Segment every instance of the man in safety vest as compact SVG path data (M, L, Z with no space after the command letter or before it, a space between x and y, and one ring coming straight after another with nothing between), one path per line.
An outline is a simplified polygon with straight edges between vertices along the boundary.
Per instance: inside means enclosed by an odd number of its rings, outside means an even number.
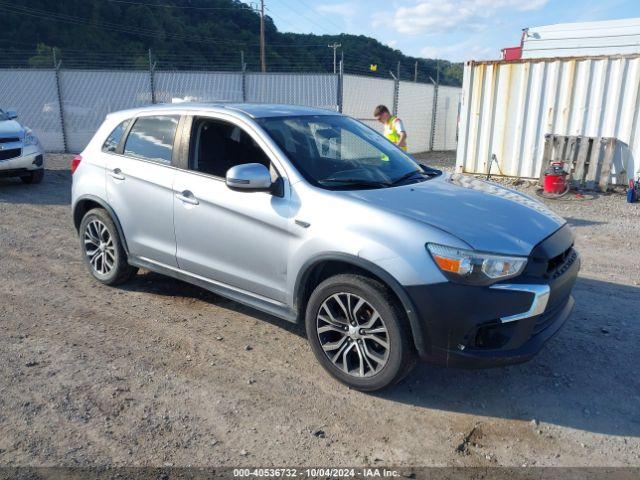
M401 119L391 114L388 108L384 105L378 105L374 110L374 116L378 121L384 125L384 136L393 143L403 150L407 152L407 142L406 144L407 134Z

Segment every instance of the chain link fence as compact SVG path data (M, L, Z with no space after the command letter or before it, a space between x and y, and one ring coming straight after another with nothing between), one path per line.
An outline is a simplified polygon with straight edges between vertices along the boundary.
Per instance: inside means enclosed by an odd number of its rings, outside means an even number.
M0 108L17 110L22 122L32 128L41 140L45 149L51 152L79 152L84 148L105 117L109 112L156 103L197 102L237 102L294 104L335 110L351 116L379 131L383 128L372 116L374 107L379 104L385 104L404 121L408 134L409 152L414 153L432 150L455 150L457 142L457 123L461 88L348 74L306 73L273 73L187 71L131 70L56 69L0 69Z
M457 87L439 86L437 92L435 122L433 133L433 144L431 150L443 151L456 149L458 136L458 122L460 111L461 89Z
M377 78L358 75L345 74L343 81L343 105L342 112L357 119L380 132L382 132L382 126L373 117L373 109L379 104L387 105L389 109L393 109L394 99L395 84L394 80Z
M432 145L433 112L435 93L435 89L434 85L414 82L400 81L398 87L397 115L402 119L407 131L407 136L408 146L411 153L433 150Z
M52 70L45 70L31 69L27 70L15 69L0 70L0 108L17 110L21 121L35 131L43 144L50 151L63 151L65 147L63 138L59 100L57 91L56 72Z

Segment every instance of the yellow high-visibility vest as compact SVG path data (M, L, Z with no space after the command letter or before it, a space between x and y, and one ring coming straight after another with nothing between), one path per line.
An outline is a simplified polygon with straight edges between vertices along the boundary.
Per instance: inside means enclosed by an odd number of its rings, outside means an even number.
M384 136L393 143L397 145L400 140L400 133L396 129L395 122L398 116L391 116L389 120L385 123L384 128ZM406 151L407 147L403 145L402 149Z

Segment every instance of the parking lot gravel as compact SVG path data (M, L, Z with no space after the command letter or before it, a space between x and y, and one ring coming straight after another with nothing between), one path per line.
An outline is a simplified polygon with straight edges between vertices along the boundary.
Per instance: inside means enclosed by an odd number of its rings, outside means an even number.
M98 284L86 273L70 217L70 155L49 155L46 176L41 185L25 185L13 180L0 181L0 465L59 466L296 466L381 465L408 466L640 466L640 204L627 204L621 193L546 202L574 227L583 266L575 291L576 310L561 332L528 364L488 370L456 370L420 364L399 386L375 395L352 391L330 379L315 361L301 329L198 288L142 270L132 282L115 289ZM421 156L429 164L452 170L453 155L449 153ZM524 184L517 187L535 195L535 188Z

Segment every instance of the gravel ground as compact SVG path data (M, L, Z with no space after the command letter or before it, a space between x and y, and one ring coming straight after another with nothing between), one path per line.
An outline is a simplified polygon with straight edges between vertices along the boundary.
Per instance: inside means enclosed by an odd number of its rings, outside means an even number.
M352 391L330 379L315 361L300 329L187 284L144 271L122 288L110 288L94 283L85 270L69 215L70 189L69 156L49 155L45 182L31 187L12 180L0 180L0 387L0 465L61 466L209 466L266 465L524 466L640 466L640 379L637 366L640 353L639 205L628 205L620 194L548 203L574 226L584 266L575 289L576 311L563 329L530 363L499 369L467 371L420 365L395 389L375 395ZM454 158L449 153L426 157L427 163L450 169Z

